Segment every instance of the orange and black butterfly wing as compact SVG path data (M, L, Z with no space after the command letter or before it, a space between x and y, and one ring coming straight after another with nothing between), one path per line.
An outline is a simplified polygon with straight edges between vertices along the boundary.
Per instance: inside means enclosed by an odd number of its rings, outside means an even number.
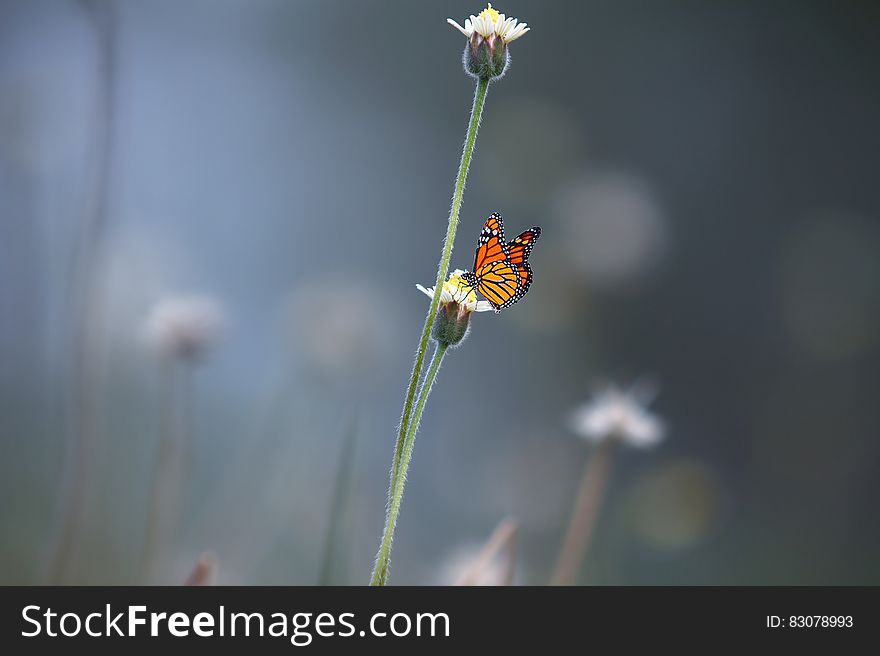
M486 221L480 235L475 255L473 273L468 272L463 277L465 281L474 286L490 303L497 312L514 304L525 295L531 284L533 275L528 259L534 244L540 236L542 230L538 227L534 227L522 233L509 243L505 241L502 217L494 212Z
M523 263L517 266L519 278L520 278L520 289L518 292L519 295L517 299L518 300L524 296L529 289L532 282L533 275L531 267L528 261L524 261Z
M490 303L496 311L503 309L517 302L525 292L522 289L522 279L521 268L506 261L496 261L485 265L476 272L477 289ZM529 283L532 276L529 271Z
M541 228L536 226L520 234L513 240L507 244L508 257L508 261L516 265L520 265L526 262L536 241L538 240L541 234Z
M507 246L504 236L503 221L500 215L494 213L488 217L480 234L476 251L473 270L477 275L481 268L494 262L507 260Z

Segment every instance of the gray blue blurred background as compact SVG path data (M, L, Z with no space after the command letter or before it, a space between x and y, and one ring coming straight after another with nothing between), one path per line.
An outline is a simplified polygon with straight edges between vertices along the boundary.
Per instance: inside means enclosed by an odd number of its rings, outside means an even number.
M64 582L140 583L151 486L170 379L142 334L154 303L181 294L209 295L222 308L223 329L211 351L183 377L192 455L178 501L179 525L163 549L161 582L182 582L203 550L219 558L218 583L311 585L319 580L334 489L341 488L343 514L329 581L365 584L378 543L396 424L427 301L413 285L433 283L474 85L461 71L462 36L444 22L482 9L473 3L200 0L108 3L42 0L0 3L0 583L45 582L64 507L73 440L88 444L82 508ZM668 425L667 439L654 450L621 452L580 582L592 584L880 584L880 405L880 98L879 5L873 2L517 1L497 7L534 28L512 46L512 70L490 90L467 190L452 265L466 269L484 216L498 210L512 233L540 224L545 232L532 257L535 283L524 301L501 314L477 314L469 339L445 361L417 441L392 562L394 584L448 583L501 519L513 516L521 527L517 583L547 582L590 447L568 430L569 413L605 381L657 380L655 411ZM486 372L519 382L500 399ZM350 468L342 456L346 440L355 442Z

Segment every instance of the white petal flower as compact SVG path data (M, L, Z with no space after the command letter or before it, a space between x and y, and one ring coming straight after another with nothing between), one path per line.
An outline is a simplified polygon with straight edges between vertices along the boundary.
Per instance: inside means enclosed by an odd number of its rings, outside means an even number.
M516 18L507 17L493 8L491 4L477 16L471 15L464 23L463 27L449 17L448 23L457 29L469 40L475 32L486 39L495 36L500 37L504 43L508 44L520 37L530 30L526 23L519 23Z
M149 345L158 353L163 356L194 360L202 356L214 345L222 329L223 313L221 306L214 299L204 296L172 297L161 300L151 310L144 325L144 336Z
M636 390L625 392L615 387L609 387L589 402L578 408L573 414L571 422L571 429L583 438L597 443L609 439L615 438L636 447L647 448L656 445L664 436L665 430L662 420L645 409L646 399Z
M441 290L441 303L455 303L463 307L469 312L486 312L494 309L488 301L477 300L476 294L473 287L464 282L461 277L466 271L455 269L444 284ZM416 288L433 300L434 287L427 288L417 283Z

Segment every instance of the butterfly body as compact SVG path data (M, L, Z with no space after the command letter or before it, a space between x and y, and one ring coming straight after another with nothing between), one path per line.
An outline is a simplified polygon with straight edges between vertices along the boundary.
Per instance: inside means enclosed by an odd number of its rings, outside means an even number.
M491 304L497 312L514 304L526 294L531 285L533 274L528 259L534 245L541 233L540 227L534 227L522 233L510 242L505 241L503 221L500 215L493 213L486 221L478 239L473 270L462 275L462 279L482 294Z

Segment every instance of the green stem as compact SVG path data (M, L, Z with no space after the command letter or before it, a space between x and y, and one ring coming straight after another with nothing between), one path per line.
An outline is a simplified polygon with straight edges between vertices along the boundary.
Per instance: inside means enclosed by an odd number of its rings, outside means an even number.
M389 485L389 501L386 513L386 528L373 576L372 584L380 584L377 574L382 567L381 584L384 585L390 551L390 541L397 515L392 519L394 500L399 485L412 412L428 346L439 305L441 295L437 292L432 298L422 331L405 399L391 470ZM446 279L457 229L464 190L490 80L486 78L478 81L476 88L464 146L455 185L447 229L435 284L435 290L440 290ZM422 388L423 393L428 382L427 376ZM400 501L398 496L397 502L398 510Z
M441 289L446 279L457 229L465 184L487 93L489 82L488 78L479 80L476 87L466 138L456 180L446 235L435 284L435 290ZM440 294L434 294L424 324L405 400L390 477L389 494L390 499L396 485L411 413L431 333L439 306Z
M427 400L448 346L438 344L431 361L415 407L402 451L398 471L398 479L390 494L389 509L383 538L381 543L371 581L371 586L384 586L387 579L393 536L404 490L407 472L413 449L415 437Z

